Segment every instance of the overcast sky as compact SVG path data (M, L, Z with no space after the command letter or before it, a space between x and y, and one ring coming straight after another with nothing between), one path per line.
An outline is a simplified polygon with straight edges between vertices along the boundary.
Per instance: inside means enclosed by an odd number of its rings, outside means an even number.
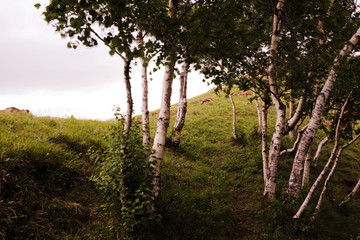
M110 56L106 47L101 45L95 48L87 48L82 46L75 50L66 48L67 40L61 38L59 34L54 32L54 28L44 21L40 11L33 7L35 3L47 3L47 0L2 0L2 5L0 9L0 27L1 31L0 44L0 110L11 106L23 109L29 109L33 114L41 116L48 115L58 117L68 117L73 115L77 118L96 119L108 119L113 117L112 109L114 105L120 106L125 111L126 105L125 86L123 80L122 71L123 63L119 56ZM149 108L152 110L159 109L163 70L159 70L152 76L153 80L149 84ZM202 82L202 77L194 72L189 75L188 97L192 97L207 91L211 88ZM134 66L132 72L132 79L133 95L136 114L140 114L141 104L141 82L139 69ZM179 86L177 78L173 86L173 92L172 103L177 103Z

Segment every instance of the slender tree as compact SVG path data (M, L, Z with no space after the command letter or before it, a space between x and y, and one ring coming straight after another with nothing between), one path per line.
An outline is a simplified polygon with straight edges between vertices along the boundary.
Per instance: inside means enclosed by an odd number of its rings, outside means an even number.
M163 86L162 90L160 111L159 116L157 122L157 127L153 145L153 153L150 158L150 161L154 170L153 190L154 200L155 202L158 198L160 193L160 188L161 166L164 154L167 130L169 126L170 116L170 102L172 90L172 86L174 70L176 62L176 54L174 50L172 50L167 57L165 63L165 71L163 81ZM169 6L168 15L170 20L176 18L176 12L177 2L173 0L169 0ZM174 42L174 36L170 36Z
M236 130L236 106L233 99L231 94L229 94L229 97L232 105L233 113L232 131L233 136L234 140L237 140L238 138Z
M189 64L185 61L182 66L180 77L180 91L178 104L177 111L177 117L174 125L173 128L171 140L173 144L178 145L179 145L180 138L180 134L184 126L187 109L187 81L188 83L187 77L188 79Z
M329 96L333 86L336 80L336 69L340 64L343 59L352 52L354 48L359 41L360 37L360 28L358 28L354 35L350 39L336 57L333 64L326 82L321 91L318 98L316 100L315 108L307 128L305 131L297 151L290 176L288 189L288 193L295 195L299 190L301 186L301 172L303 169L303 165L306 155L314 137L319 125L326 102Z
M360 178L357 183L353 189L346 197L339 205L340 206L346 203L355 195L358 190L360 186Z
M74 1L70 2L65 0L52 0L46 7L44 14L46 21L53 24L58 32L64 37L70 37L71 41L68 43L68 47L76 48L80 44L90 47L97 46L99 40L109 47L110 56L116 54L124 61L124 69L123 73L127 96L127 108L125 124L125 132L128 132L131 126L133 107L133 100L131 94L130 72L132 59L137 56L139 51L131 46L134 39L133 34L136 30L135 22L139 15L134 9L131 3L126 4L110 1Z

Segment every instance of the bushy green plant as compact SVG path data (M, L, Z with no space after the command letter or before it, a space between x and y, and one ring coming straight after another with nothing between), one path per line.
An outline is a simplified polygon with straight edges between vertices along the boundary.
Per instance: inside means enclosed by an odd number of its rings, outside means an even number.
M152 209L152 194L151 190L152 172L149 161L150 150L142 145L142 141L141 132L139 126L135 124L129 132L124 132L124 120L120 117L117 124L111 126L108 137L109 149L98 158L96 172L92 178L98 188L106 201L103 206L106 213L110 215L112 222L110 227L114 230L116 234L121 234L121 237L126 239L141 238L151 227L155 221L154 215Z

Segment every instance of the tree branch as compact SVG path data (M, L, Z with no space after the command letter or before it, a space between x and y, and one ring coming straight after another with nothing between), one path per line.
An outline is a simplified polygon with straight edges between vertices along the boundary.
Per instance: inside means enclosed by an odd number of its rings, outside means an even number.
M126 60L127 59L123 56L122 55L119 51L114 48L111 47L104 39L105 38L103 38L92 28L88 25L87 27L88 27L91 32L95 34L95 36L99 39L107 46L111 49L114 49L115 53L121 57L125 62Z

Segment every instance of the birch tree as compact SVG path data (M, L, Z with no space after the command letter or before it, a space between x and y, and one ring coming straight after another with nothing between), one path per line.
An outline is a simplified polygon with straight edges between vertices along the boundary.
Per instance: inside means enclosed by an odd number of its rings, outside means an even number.
M298 219L308 205L317 187L321 182L330 167L331 163L333 163L331 170L326 179L318 201L318 205L317 209L320 209L321 202L323 201L323 197L330 179L334 172L340 157L343 150L354 142L358 137L358 122L360 112L358 96L360 83L356 72L360 65L359 57L352 57L347 59L346 63L337 69L338 80L335 84L332 96L330 97L328 105L333 106L335 102L342 107L338 109L335 108L336 112L334 118L334 129L330 130L328 136L323 139L320 143L317 151L326 141L330 141L329 139L334 138L334 145L330 157L315 181L312 185L305 199L299 208L297 212L293 217L294 219ZM339 149L341 141L348 141L348 142ZM317 158L319 153L316 153Z
M154 170L153 192L154 202L158 199L160 192L160 188L161 166L164 154L167 130L169 126L170 116L170 102L172 90L172 86L174 70L176 62L175 50L170 50L169 54L166 58L165 63L165 71L163 81L160 110L159 115L157 122L157 127L152 149L154 153L150 157L150 161ZM170 20L176 18L176 1L172 0L169 0L168 15ZM176 36L170 36L170 38L174 38ZM172 45L170 48L174 48Z
M188 79L189 64L185 61L182 66L180 77L180 89L178 105L177 110L177 115L175 123L173 127L172 135L171 139L172 143L176 145L177 147L179 144L180 138L180 134L184 126L187 109L187 85Z
M109 49L110 56L116 54L123 60L124 64L123 76L125 84L127 96L127 107L125 123L125 132L129 131L131 126L133 110L133 101L131 93L130 71L131 67L131 61L138 55L140 51L131 45L135 39L133 34L136 30L136 19L139 18L139 14L131 3L125 4L108 1L78 1L52 0L46 7L44 12L45 20L53 25L62 37L68 37L71 39L67 46L76 49L81 44L90 47L97 46L99 41L106 45Z
M237 140L238 138L236 130L236 106L233 99L231 94L229 94L229 97L232 105L233 115L232 128L232 132L234 140Z
M332 88L337 78L336 73L336 69L340 64L343 59L352 52L354 48L359 41L360 35L360 28L358 28L355 33L345 45L338 55L335 58L331 69L328 77L325 84L322 89L316 101L315 107L311 118L307 128L305 131L297 151L290 176L288 189L288 193L295 195L299 190L301 186L301 172L303 169L303 165L306 155L321 121L322 113L327 100L332 90Z
M148 87L147 70L148 62L143 55L139 58L141 67L142 89L142 120L143 130L142 128L143 134L143 145L145 146L149 144L150 142L150 123L149 119L148 98ZM143 33L140 27L138 27L136 39L138 50L141 50L144 46L143 47L144 42L144 38Z
M358 190L360 186L360 178L357 183L353 189L346 197L339 205L340 206L346 203L355 195Z

